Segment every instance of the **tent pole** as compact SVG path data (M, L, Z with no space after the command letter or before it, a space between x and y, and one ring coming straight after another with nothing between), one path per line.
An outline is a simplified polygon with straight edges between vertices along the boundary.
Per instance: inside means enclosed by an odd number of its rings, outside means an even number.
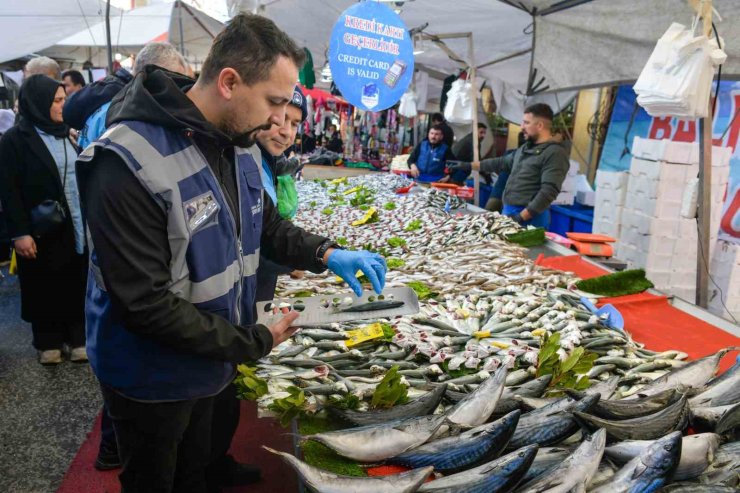
M473 115L472 129L473 143L473 159L476 163L480 160L479 151L478 120L477 88L476 77L476 67L474 55L474 46L473 33L468 33L468 57L470 62L471 70L469 76L471 87L471 92ZM474 205L480 206L480 175L478 171L473 171L474 191Z
M181 0L177 0L178 14L178 22L180 42L179 45L180 49L180 53L185 57L184 40L183 24L182 15L182 10L183 6Z
M108 64L108 70L109 74L113 74L113 59L111 39L110 22L110 0L107 0L106 5L105 23L106 31L107 58Z
M699 129L700 133L700 156L698 209L698 247L697 251L696 304L703 308L708 308L708 290L711 243L711 201L712 165L712 140L713 106L710 99L707 117L700 119ZM698 5L703 9L700 13L703 21L703 34L711 39L712 31L712 1L708 0Z

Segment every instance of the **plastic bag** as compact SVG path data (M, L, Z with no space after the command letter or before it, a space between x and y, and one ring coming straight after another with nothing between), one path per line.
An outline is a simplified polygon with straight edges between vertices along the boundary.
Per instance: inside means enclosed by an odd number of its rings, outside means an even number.
M418 113L417 109L416 98L416 94L411 90L402 95L400 102L399 109L399 114L405 117L409 118L416 117Z
M720 48L715 39L710 39L705 36L695 36L693 27L689 28L674 22L658 41L654 50L634 86L634 90L638 94L637 101L651 116L657 117L668 116L682 118L701 118L707 116L711 91L711 86L715 68L724 62L728 56Z
M444 116L447 121L451 123L464 124L470 124L473 120L472 85L466 80L459 79L453 82L451 89L447 93L448 98L447 103L444 109Z
M277 177L278 184L277 185L278 210L280 215L284 219L292 219L296 214L298 206L298 198L294 178L290 175L282 175Z

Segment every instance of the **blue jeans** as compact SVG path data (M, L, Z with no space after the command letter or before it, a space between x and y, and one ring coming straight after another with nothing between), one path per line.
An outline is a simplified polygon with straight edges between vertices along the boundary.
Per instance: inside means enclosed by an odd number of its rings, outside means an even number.
M531 225L537 227L541 227L547 229L550 224L550 212L548 208L544 212L523 223L524 226L528 226ZM525 209L525 206L520 206L508 205L504 204L502 214L509 216L512 216L520 212Z

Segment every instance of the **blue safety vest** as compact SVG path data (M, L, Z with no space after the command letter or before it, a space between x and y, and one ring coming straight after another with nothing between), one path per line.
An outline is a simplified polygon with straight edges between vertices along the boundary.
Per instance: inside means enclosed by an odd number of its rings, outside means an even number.
M99 148L116 152L166 214L169 244L171 254L169 291L197 308L220 316L235 324L246 325L255 322L254 303L263 211L263 187L258 166L261 156L256 146L249 150L235 147L241 230L237 232L236 223L219 184L206 159L188 135L144 122L130 121L114 125L80 155L78 162L82 166L89 162ZM187 353L127 330L113 310L98 267L93 242L86 305L86 325L88 354L93 370L101 383L132 399L148 401L172 401L198 398L218 394L233 378L236 371L233 364Z
M444 172L446 163L445 157L448 148L446 144L442 143L433 148L428 140L423 140L421 144L419 155L416 164L420 172L420 176L416 179L421 182L436 182L445 176Z

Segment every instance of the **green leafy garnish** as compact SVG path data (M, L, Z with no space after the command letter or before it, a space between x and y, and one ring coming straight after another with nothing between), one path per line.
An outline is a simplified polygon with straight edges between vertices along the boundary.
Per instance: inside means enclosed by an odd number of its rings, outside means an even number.
M256 375L257 368L241 364L237 366L237 375L234 382L237 388L237 397L244 400L256 400L264 395L268 393L268 389L267 382Z
M310 207L315 207L317 206L317 202L315 201L311 201L309 204Z
M414 231L422 228L422 221L419 219L415 219L410 222L404 229L404 231Z
M383 208L386 210L395 210L396 208L396 204L393 202L388 202L384 204Z
M380 323L382 329L384 334L382 339L385 341L390 342L396 334L396 332L390 324L386 323Z
M405 239L397 237L392 237L387 239L387 243L393 248L404 247L407 245L407 241Z
M583 347L575 347L565 360L561 361L557 352L560 348L560 333L556 333L544 337L538 357L537 370L536 376L553 375L549 387L556 390L569 389L583 390L590 386L590 382L586 374L593 367L594 361L598 358L598 354L586 351Z
M366 204L362 204L364 205L360 205L358 208L363 211L366 211L370 209L370 206Z
M398 404L402 404L408 402L408 390L406 386L401 383L401 377L398 373L399 367L396 365L390 368L385 376L377 386L373 394L371 401L371 407L374 409L388 409Z
M402 267L405 265L405 261L401 259L392 257L390 258L386 258L386 264L388 268L389 269L394 270L392 269L397 269Z
M414 290L420 300L425 300L434 298L439 294L432 291L430 287L423 283L419 281L410 281L405 283L409 287Z
M336 240L337 244L341 246L346 246L348 245L348 241L346 238L342 237L338 237Z
M331 208L329 207L322 209L321 213L325 215L329 215L333 214L334 210Z
M357 410L361 404L361 400L355 394L348 393L340 398L335 396L330 396L328 400L328 404L333 407L345 410Z
M278 414L280 423L283 427L287 427L293 419L304 413L305 400L306 401L304 392L299 387L292 386L285 389L290 395L284 398L275 400L267 408Z

